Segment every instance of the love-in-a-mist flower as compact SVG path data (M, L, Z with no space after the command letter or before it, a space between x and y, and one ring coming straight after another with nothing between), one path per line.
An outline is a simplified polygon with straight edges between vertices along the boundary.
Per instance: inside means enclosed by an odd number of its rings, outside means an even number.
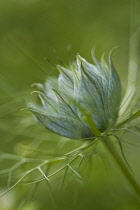
M120 106L121 98L121 86L119 78L117 73L112 63L111 56L111 52L108 59L108 63L106 63L102 55L101 62L97 61L93 53L93 60L94 64L90 64L83 58L78 54L75 62L69 70L63 67L58 65L57 67L60 73L58 79L50 78L46 80L45 84L42 88L42 91L36 91L41 99L42 106L32 104L29 109L33 114L40 125L49 130L58 134L69 138L78 139L89 138L97 135L97 131L98 129L101 133L106 131L115 126L116 122L118 118L118 114Z

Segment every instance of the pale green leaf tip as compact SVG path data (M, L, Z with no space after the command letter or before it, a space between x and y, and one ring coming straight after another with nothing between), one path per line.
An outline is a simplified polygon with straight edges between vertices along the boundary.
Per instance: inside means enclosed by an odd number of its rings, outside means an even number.
M112 66L112 56L115 50L118 49L118 46L114 46L110 51L109 53L108 60L110 67Z
M33 83L32 82L31 87L36 87L41 90L45 89L44 88L42 84L40 83Z
M60 73L63 73L64 71L63 67L59 65L56 65L57 68Z
M85 59L81 57L79 53L78 53L76 57L78 62L80 62L81 63L85 61Z

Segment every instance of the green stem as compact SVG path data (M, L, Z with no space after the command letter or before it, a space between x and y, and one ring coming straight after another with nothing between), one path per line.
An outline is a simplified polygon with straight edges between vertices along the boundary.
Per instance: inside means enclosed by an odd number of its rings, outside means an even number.
M123 160L118 152L117 152L109 138L104 138L103 141L103 143L105 147L110 153L117 164L121 170L123 174L127 180L129 184L134 191L140 199L140 188L134 176L130 170L127 165Z

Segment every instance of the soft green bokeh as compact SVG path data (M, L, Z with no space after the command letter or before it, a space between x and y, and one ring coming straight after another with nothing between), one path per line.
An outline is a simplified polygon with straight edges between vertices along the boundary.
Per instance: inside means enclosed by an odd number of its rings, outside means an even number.
M90 54L92 47L96 46L98 59L104 51L108 53L111 48L115 46L119 47L114 54L113 58L114 64L121 78L124 87L126 85L127 77L128 61L130 13L130 4L129 0L119 0L117 1L107 0L16 0L1 0L0 5L0 104L0 152L26 156L30 157L33 151L35 158L48 158L61 155L82 144L81 142L76 142L65 139L48 132L36 124L32 116L25 110L20 110L26 107L26 101L33 101L37 96L29 94L36 88L31 87L31 84L37 82L44 82L47 76L58 76L58 71L56 68L56 64L67 66L74 60L78 52L90 62L92 58ZM94 150L94 154L89 168L89 159L86 159L81 170L81 174L85 177L85 184L81 185L74 180L73 175L69 174L64 193L60 192L58 188L61 181L61 174L52 179L54 192L58 209L65 210L74 209L87 210L91 209L100 210L136 210L140 209L137 199L125 182L125 179L113 161L100 144ZM39 188L32 196L23 207L21 202L26 200L27 194L34 185L20 185L0 199L0 210L16 210L20 205L22 210L53 210L46 183L42 182ZM139 147L123 143L124 151L129 162L137 177L140 175L139 158ZM16 162L13 160L7 161L0 156L0 170L10 167ZM7 187L7 175L0 175L0 187L2 191ZM138 143L138 136L129 133L127 139L129 142ZM23 172L30 168L30 164L22 168ZM13 176L12 183L15 183L17 177ZM4 204L11 202L11 206ZM20 169L16 173L21 173ZM118 146L118 152L120 151Z

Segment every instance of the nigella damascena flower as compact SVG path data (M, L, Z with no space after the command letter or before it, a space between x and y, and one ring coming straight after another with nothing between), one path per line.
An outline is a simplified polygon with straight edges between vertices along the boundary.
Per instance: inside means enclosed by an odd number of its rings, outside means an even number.
M33 105L29 109L34 115L39 124L45 128L58 134L69 138L78 139L88 138L95 136L95 132L96 128L102 132L106 131L114 126L117 120L121 97L121 87L119 78L116 71L113 66L110 53L108 60L108 64L104 61L103 56L99 63L93 54L93 60L94 64L90 64L83 58L79 55L77 55L77 59L71 70L65 68L61 66L57 66L60 73L58 80L53 78L46 80L46 82L42 89L42 92L37 91L42 103L42 106Z

